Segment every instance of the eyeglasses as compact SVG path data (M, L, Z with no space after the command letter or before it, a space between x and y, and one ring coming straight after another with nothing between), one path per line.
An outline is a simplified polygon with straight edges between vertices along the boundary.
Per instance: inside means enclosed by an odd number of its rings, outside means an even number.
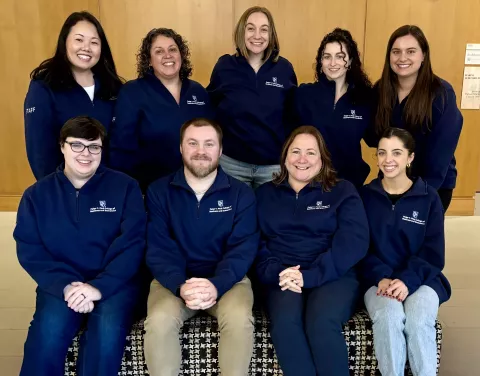
M85 145L83 143L77 142L71 142L65 141L65 143L69 144L73 152L80 153L84 151L87 147L90 154L96 155L100 154L103 148L102 146L97 144Z

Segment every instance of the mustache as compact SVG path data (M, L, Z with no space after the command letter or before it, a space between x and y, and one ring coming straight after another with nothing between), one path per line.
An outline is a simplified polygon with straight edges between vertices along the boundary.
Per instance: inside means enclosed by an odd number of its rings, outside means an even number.
M195 155L191 157L191 160L200 160L211 161L212 159L206 155L202 154L204 155Z

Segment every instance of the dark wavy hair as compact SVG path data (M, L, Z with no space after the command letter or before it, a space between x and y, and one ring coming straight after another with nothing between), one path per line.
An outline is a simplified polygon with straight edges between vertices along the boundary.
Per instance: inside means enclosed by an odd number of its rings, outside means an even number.
M352 60L351 64L348 68L346 75L346 82L353 86L352 92L352 99L354 103L362 102L371 97L370 91L372 87L372 83L363 69L359 50L356 42L349 31L341 28L335 28L332 32L326 35L321 42L320 47L318 48L315 65L315 80L318 81L323 73L322 70L322 59L327 44L332 43L339 43L341 51L343 52L343 45L345 46L348 57ZM349 62L344 59L346 66Z
M81 21L86 21L94 25L101 41L101 54L98 63L91 69L95 76L100 81L100 87L97 94L101 99L108 100L116 97L124 81L117 73L112 54L104 31L99 21L93 15L85 11L72 13L66 20L61 28L54 56L45 60L36 68L30 73L30 78L36 80L43 80L47 86L54 90L62 90L74 88L76 82L71 68L71 64L67 56L66 41L72 27Z
M183 80L191 76L193 69L190 59L190 52L187 41L180 35L173 30L168 28L155 28L150 31L143 39L137 55L137 72L139 78L143 77L148 73L152 71L150 64L152 44L158 36L162 36L173 39L179 49L182 61L179 73L180 80Z
M323 190L327 192L331 190L338 180L332 163L330 154L327 148L323 137L316 127L305 125L297 128L293 131L285 142L283 146L280 161L280 172L273 175L273 183L277 185L281 184L286 179L288 179L288 171L285 165L289 149L295 139L298 135L305 134L311 135L316 139L319 150L322 163L322 166L319 172L312 180L309 184L321 183Z
M378 135L382 134L384 130L392 125L392 114L398 95L398 78L391 68L390 63L390 55L393 45L398 38L410 35L416 39L424 55L424 60L418 72L418 76L414 86L407 98L403 112L403 118L406 125L406 129L413 133L424 128L430 131L432 124L432 107L435 97L439 92L442 93L443 86L439 77L434 74L431 65L429 44L423 32L419 27L412 25L404 25L393 32L388 42L385 57L384 66L381 78L374 86L377 91L378 101L375 120L375 128Z

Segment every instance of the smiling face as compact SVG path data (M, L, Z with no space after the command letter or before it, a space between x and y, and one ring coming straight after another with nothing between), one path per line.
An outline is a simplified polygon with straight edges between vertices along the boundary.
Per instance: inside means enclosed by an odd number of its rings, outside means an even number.
M336 42L333 43L327 43L323 52L322 57L322 71L329 80L334 80L345 79L348 68L351 64L351 60L348 54L345 44Z
M101 42L96 27L92 24L86 21L80 21L72 27L66 39L66 45L67 57L72 67L72 69L82 71L89 70L97 64L101 55Z
M170 79L178 77L182 62L180 50L178 46L173 39L159 34L152 43L152 46L150 50L150 62L155 74L159 78Z
M102 146L102 142L100 138L90 141L85 139L72 137L67 137L66 142L61 147L61 152L63 153L65 161L65 175L77 180L84 180L94 175L101 161L102 154L100 149L93 147L93 149L100 154L91 154L87 146L93 145ZM73 151L82 148L82 143L85 147L83 151L79 152Z
M264 13L260 12L255 12L248 17L245 29L245 44L248 51L250 55L256 55L263 54L269 44L269 33L270 27L269 22L267 17Z
M288 179L291 186L304 186L311 182L318 174L322 166L322 161L318 144L316 138L309 134L298 134L295 138L289 148L286 156L285 165L288 172Z
M417 77L422 64L425 58L424 54L416 38L411 35L407 35L402 37L397 38L392 46L390 53L390 66L394 73L396 73L399 78Z
M204 178L217 169L219 162L219 158L221 154L222 150L219 142L219 138L215 129L211 126L205 126L197 127L192 125L185 129L180 149L185 168L189 170L195 178Z
M407 176L406 172L407 164L411 164L414 158L414 153L409 155L409 151L405 147L403 143L399 138L394 136L390 138L382 138L379 143L377 151L377 162L380 169L383 173L385 178L390 179Z

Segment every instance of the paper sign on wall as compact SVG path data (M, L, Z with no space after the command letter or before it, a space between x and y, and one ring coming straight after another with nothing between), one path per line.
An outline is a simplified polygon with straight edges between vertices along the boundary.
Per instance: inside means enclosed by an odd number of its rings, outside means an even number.
M480 65L480 44L476 44L470 43L466 45L465 64L468 65Z
M461 109L480 109L480 67L465 67L464 70L463 86L462 91Z

